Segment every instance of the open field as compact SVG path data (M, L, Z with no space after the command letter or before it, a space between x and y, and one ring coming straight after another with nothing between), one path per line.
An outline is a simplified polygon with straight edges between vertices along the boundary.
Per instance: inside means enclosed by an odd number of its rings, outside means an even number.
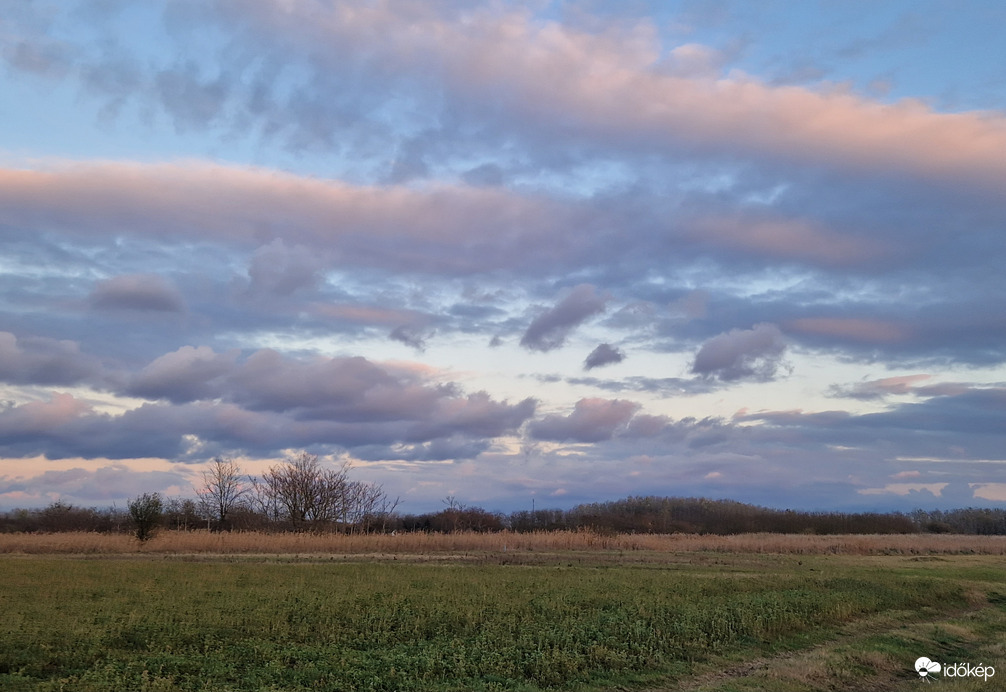
M713 691L909 690L923 683L911 667L917 658L995 666L1006 677L1006 561L986 543L963 555L925 542L933 537L864 537L921 540L914 551L891 552L892 543L825 543L831 537L779 536L804 542L779 544L769 553L763 537L739 537L730 553L723 543L687 543L673 551L619 543L641 537L593 537L607 542L592 548L562 544L576 536L533 536L534 543L508 546L505 553L445 539L474 540L477 536L440 536L436 547L366 545L363 557L308 541L364 538L305 536L295 550L263 547L259 556L239 541L214 554L166 534L137 550L92 549L59 555L15 553L5 540L0 564L0 690L50 691L429 690L698 690ZM998 680L940 680L948 690L999 690Z

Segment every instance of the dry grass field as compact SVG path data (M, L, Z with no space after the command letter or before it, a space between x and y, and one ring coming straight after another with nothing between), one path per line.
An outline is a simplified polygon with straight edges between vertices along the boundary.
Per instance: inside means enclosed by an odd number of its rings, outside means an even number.
M60 533L0 534L0 553L45 554L279 554L398 555L596 551L711 552L804 555L1006 555L1006 536L987 536L932 534L856 535L748 534L725 536L681 534L665 535L634 534L604 535L588 531L562 531L523 533L460 533L347 534L273 533L250 532L210 533L204 531L164 531L143 544L129 535L74 532Z

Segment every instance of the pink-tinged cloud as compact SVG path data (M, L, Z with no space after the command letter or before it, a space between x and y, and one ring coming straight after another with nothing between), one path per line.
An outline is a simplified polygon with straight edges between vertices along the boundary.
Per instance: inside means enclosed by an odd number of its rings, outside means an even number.
M785 327L788 332L818 336L824 336L849 341L870 344L892 344L905 341L913 334L907 326L893 322L874 319L852 318L823 318L800 318L786 323Z
M42 432L71 423L82 416L90 415L94 408L88 403L76 398L72 394L55 392L48 401L32 401L4 411L2 427L3 431L19 435Z
M899 376L857 383L845 386L837 385L831 387L832 395L865 400L876 399L891 395L901 395L921 393L921 388L915 387L917 383L931 379L931 375L925 374L914 374L916 375Z
M550 415L529 425L529 431L532 438L538 440L585 442L596 442L612 438L617 432L625 427L640 408L639 404L626 400L594 398L585 398L578 401L569 415Z
M900 496L905 496L915 493L924 491L930 493L936 497L940 497L943 491L950 483L891 483L879 488L865 488L857 490L857 493L861 495L886 495L890 494Z
M914 390L916 383L929 380L933 376L926 374L914 374L916 375L899 376L879 379L867 384L871 384L876 388L882 391L893 394L907 394Z
M883 256L887 251L876 240L831 231L810 220L798 219L726 216L699 218L687 225L686 235L696 242L727 251L734 249L775 259L788 259L830 266L854 264Z
M390 268L466 272L521 263L550 262L576 252L579 242L572 229L590 228L589 211L499 189L443 185L417 190L401 187L367 187L253 168L231 167L202 162L151 164L98 162L58 164L47 170L0 170L0 210L7 224L55 229L71 236L109 237L121 234L170 240L199 239L259 248L249 271L254 284L281 295L308 284L294 280L297 271L313 271L320 265L303 248L322 250L332 263ZM144 287L121 276L106 287L112 307L130 302L129 297ZM159 310L174 305L161 285ZM106 302L99 291L94 299Z
M315 314L336 320L363 325L397 326L406 325L425 325L431 320L430 316L415 311L381 307L377 306L350 304L328 304L318 303L311 306L311 311Z
M973 485L974 489L974 497L997 502L1006 502L1006 483L993 482L991 483L978 483Z
M653 437L665 431L672 423L671 419L665 416L651 415L647 414L637 413L630 420L625 430L626 437L637 437L642 438Z
M300 52L311 45L318 65L340 66L347 54L367 55L378 74L406 72L427 80L439 76L455 99L478 103L490 98L504 120L557 137L589 137L592 142L653 148L685 146L717 152L746 152L772 155L792 161L837 163L856 169L895 171L953 182L965 180L1001 191L1006 183L1006 118L995 112L939 113L919 101L906 100L893 104L873 102L839 87L815 90L792 86L774 87L742 74L719 77L711 53L695 45L678 46L670 55L679 63L696 58L702 69L676 70L661 59L663 50L652 24L623 25L592 33L536 19L524 10L472 9L450 16L431 7L339 3L328 7L315 2L290 3L285 0L260 0L227 8L221 21L251 26L253 38Z
M88 503L109 501L126 497L134 497L143 492L157 491L170 495L184 494L190 491L193 479L181 473L143 468L144 460L134 461L129 464L112 463L94 468L75 467L61 470L47 470L37 474L38 467L45 459L33 459L30 466L22 462L23 476L14 480L9 477L0 476L0 489L16 487L17 491L0 492L0 498L9 502L15 502L19 499L37 501L41 499L50 500L72 498L72 502Z

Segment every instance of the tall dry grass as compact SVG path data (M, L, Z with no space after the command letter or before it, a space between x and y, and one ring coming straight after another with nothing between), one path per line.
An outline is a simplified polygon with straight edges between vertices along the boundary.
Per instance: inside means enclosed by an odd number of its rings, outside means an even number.
M825 536L759 533L728 536L676 534L672 535L604 535L588 531L560 531L525 533L506 532L487 534L466 532L450 534L407 533L395 535L381 534L318 534L249 532L211 533L203 531L163 531L144 544L129 535L75 532L40 534L0 534L0 553L43 554L323 554L369 555L593 551L720 552L739 553L880 555L1006 554L1006 536L937 535L923 534L891 535L847 535Z

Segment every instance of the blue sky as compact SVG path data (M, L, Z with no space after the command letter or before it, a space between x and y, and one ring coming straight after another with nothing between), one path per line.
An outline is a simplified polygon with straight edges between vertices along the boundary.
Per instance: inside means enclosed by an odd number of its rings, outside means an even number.
M998 35L1006 19L1001 3L885 2L429 2L0 0L0 507L35 506L58 500L101 507L147 491L186 496L211 456L228 455L253 474L304 448L403 498L402 511L434 510L447 495L492 509L556 506L643 494L714 497L803 509L907 509L1006 502L1006 286L1000 276L1006 253L1006 51Z

